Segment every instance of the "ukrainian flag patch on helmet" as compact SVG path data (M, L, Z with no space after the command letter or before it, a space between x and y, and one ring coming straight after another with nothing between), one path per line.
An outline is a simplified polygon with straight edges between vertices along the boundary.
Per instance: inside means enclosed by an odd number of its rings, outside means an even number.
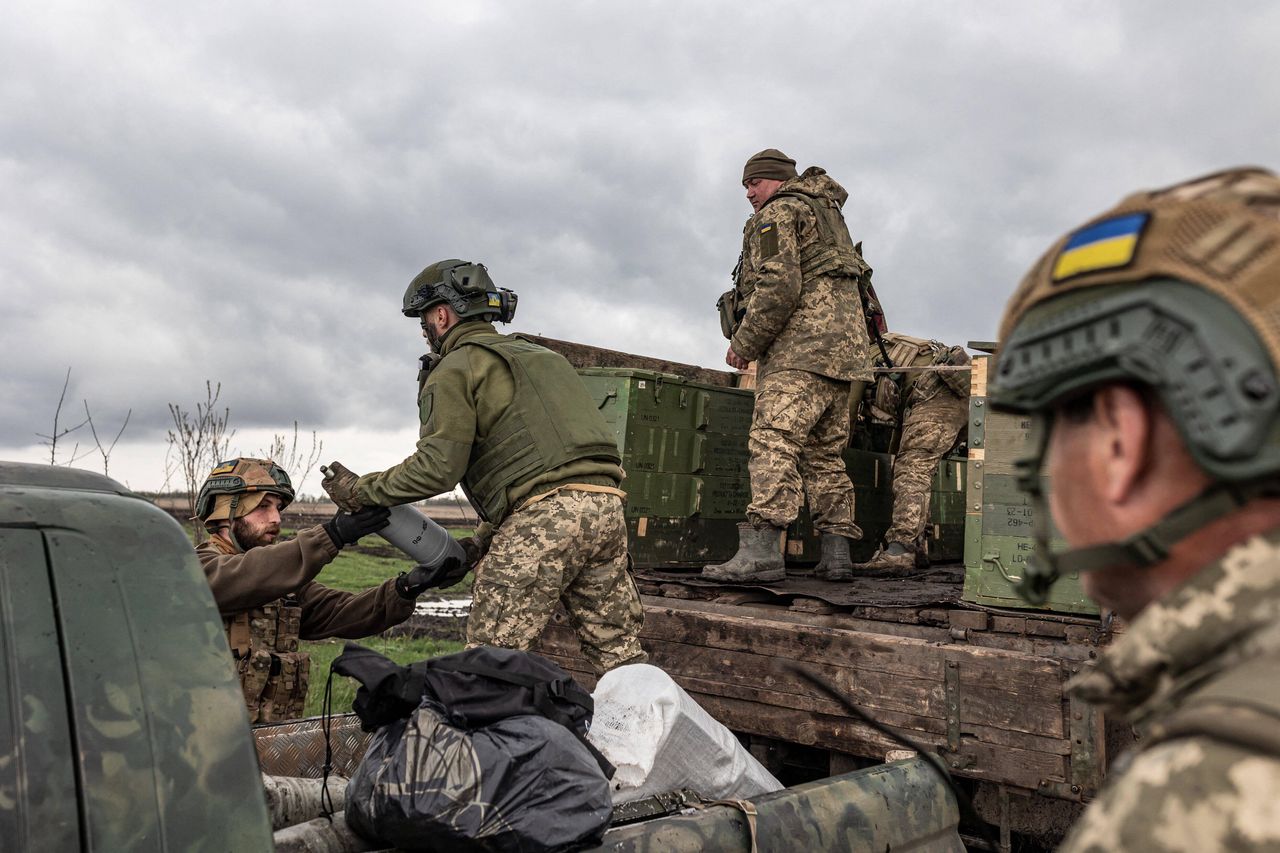
M1079 274L1123 267L1132 261L1144 229L1151 215L1143 212L1115 217L1092 225L1078 231L1070 237L1056 259L1053 270L1052 280L1057 282Z

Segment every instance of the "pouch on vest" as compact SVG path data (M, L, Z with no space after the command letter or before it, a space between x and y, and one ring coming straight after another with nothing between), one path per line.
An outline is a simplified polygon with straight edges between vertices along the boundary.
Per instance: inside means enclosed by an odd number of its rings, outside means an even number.
M377 728L347 790L346 821L356 832L372 840L402 849L443 849L467 851L555 851L600 841L613 811L607 775L584 739L592 707L589 697L560 666L528 652L482 647L404 667L351 642L330 669L361 681L354 707L366 730Z
M871 414L874 419L883 422L896 422L899 416L901 400L901 391L899 381L891 374L885 374L877 377L872 402L872 409Z
M745 309L741 308L738 289L734 288L722 294L717 301L716 305L719 315L722 333L726 339L732 339L745 316Z

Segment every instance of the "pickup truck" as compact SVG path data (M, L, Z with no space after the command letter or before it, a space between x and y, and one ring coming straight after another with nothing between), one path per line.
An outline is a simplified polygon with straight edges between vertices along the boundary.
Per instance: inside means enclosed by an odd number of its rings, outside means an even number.
M0 851L270 851L278 846L264 796L262 773L319 777L315 754L322 727L315 720L251 730L218 613L188 538L175 519L111 479L76 469L0 462ZM602 850L961 850L956 801L927 763L917 756L784 790L755 800L754 842L746 810L716 804L610 829ZM334 724L351 735L345 760L350 767L359 759L364 739L348 714ZM375 849L348 839L346 846L319 849Z

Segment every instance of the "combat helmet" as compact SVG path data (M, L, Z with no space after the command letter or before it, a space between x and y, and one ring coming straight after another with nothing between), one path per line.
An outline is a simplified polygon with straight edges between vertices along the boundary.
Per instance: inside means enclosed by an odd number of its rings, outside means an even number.
M461 319L493 320L508 323L513 319L518 299L517 294L508 289L497 287L483 264L455 259L448 259L431 264L415 277L405 291L402 310L406 316L416 318L424 311L440 303L447 303Z
M295 493L288 474L272 460L243 457L220 462L210 473L203 484L197 497L195 518L207 524L220 521L230 521L243 517L257 508L267 494L275 494L281 498L281 511L295 499Z
M1060 574L1124 566L1146 567L1163 561L1177 541L1257 496L1280 494L1280 180L1266 169L1239 168L1211 174L1159 190L1137 193L1058 240L1028 273L1008 303L1000 329L1001 344L988 390L991 404L1000 410L1036 415L1029 455L1019 461L1019 484L1036 501L1037 547L1018 588L1029 602L1040 604ZM1124 541L1052 553L1049 547L1047 508L1040 475L1054 408L1107 383L1124 383L1146 389L1170 417L1194 460L1214 481L1212 487Z

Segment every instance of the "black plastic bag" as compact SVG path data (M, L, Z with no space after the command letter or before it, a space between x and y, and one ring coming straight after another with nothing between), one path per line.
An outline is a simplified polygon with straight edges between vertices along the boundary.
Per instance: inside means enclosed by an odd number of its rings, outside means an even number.
M557 665L530 653L481 648L403 668L356 644L348 644L346 653L334 662L333 670L362 680L355 707L366 727L379 726L347 790L346 822L361 835L405 850L542 852L566 850L600 842L612 813L608 776L584 736L590 717L590 697ZM405 712L411 696L421 697L416 708Z

